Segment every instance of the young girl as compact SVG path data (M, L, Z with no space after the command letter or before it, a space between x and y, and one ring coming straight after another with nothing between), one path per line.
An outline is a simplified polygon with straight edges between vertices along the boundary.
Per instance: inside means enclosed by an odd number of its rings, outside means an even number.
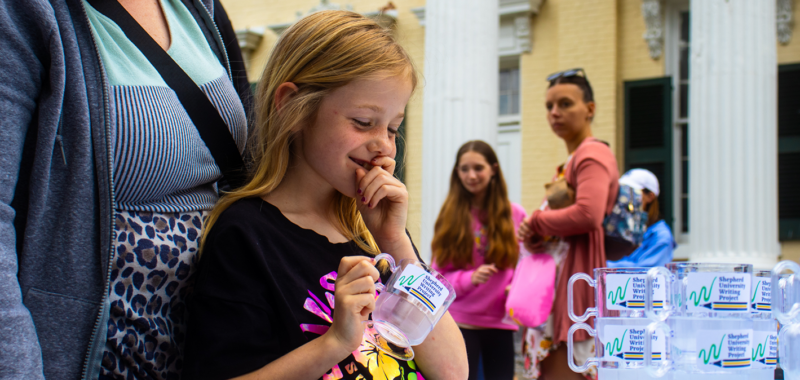
M416 73L405 51L396 43L389 32L363 16L347 11L314 12L284 32L274 49L258 87L254 177L243 189L227 194L209 216L194 295L190 308L184 378L199 379L388 379L465 378L467 369L464 342L452 318L446 313L421 345L414 347L416 359L406 362L393 359L363 339L365 323L375 305L375 283L381 277L371 257L380 252L391 253L395 260L418 258L405 230L408 196L405 186L391 175L395 168L395 139L408 100L416 85Z
M478 379L479 357L483 360L484 379L512 379L514 375L513 331L517 330L516 326L501 322L505 314L506 288L510 285L520 248L514 232L526 215L522 206L509 202L505 182L495 153L489 145L482 141L469 141L459 149L451 176L449 193L437 219L432 247L434 262L433 266L451 282L458 296L449 309L463 334L467 349L470 370L469 379Z

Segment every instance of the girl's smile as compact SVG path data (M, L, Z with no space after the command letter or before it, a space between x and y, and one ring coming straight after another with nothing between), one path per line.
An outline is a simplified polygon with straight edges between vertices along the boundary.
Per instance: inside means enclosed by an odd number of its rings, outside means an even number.
M371 160L367 161L359 159L352 157L350 157L351 160L368 171L374 167L370 164Z
M316 117L311 124L303 126L296 142L296 152L293 156L295 173L314 182L305 185L318 190L328 188L338 191L349 197L360 198L357 194L356 170L370 171L374 166L386 166L384 157L393 160L396 153L395 139L398 128L404 117L404 110L412 91L411 81L404 76L381 75L356 80L332 91L321 100Z

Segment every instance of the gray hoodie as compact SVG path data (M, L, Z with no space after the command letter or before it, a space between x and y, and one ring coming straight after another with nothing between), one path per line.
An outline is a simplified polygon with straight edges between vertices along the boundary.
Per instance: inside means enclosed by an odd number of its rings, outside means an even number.
M100 61L82 0L0 0L0 55L4 61L0 74L0 379L97 379L107 332L108 309L107 305L109 261L115 257L112 247L114 202L111 134L114 129L113 102L108 96L110 88ZM183 0L196 18L212 48L227 68L227 59L212 19L212 0Z

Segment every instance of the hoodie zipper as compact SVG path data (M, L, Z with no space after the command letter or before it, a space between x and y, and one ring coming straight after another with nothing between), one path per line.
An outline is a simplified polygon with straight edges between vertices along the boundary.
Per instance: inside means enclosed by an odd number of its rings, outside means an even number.
M232 82L233 79L228 56L225 43L222 39L221 34L218 27L214 21L213 17L208 10L201 0L194 0L193 2L195 7L200 12L204 12L205 17L207 18L206 23L213 26L213 30L215 37L217 43L223 56L226 69L230 78ZM212 6L213 6L213 1L211 2Z
M97 42L95 38L84 2L80 0L81 8L83 11L84 20L89 27L92 41L95 48L96 58L99 64L101 82L103 90L103 103L105 115L104 122L106 130L106 147L108 166L108 174L109 210L114 210L115 196L113 181L113 159L111 150L108 148L112 146L110 124L108 84L105 75L105 71ZM89 342L89 349L85 357L83 369L81 375L81 379L86 379L91 359L95 348L94 344L100 323L103 319L103 314L107 312L104 307L109 292L111 267L115 254L113 247L114 235L114 217L112 216L109 222L109 247L107 247L109 254L103 291L101 301L100 311L97 316L93 327Z

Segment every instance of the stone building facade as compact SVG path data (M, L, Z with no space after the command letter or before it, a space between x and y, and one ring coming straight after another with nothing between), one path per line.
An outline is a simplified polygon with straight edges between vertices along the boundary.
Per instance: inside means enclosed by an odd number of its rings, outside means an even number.
M259 79L270 51L282 31L303 15L318 9L349 9L372 17L393 30L423 76L422 84L408 104L404 128L404 177L411 199L408 228L426 258L434 221L446 193L447 179L457 147L467 139L482 138L497 149L512 199L531 211L539 207L545 184L568 155L562 142L552 134L546 120L544 104L547 74L575 67L583 67L594 88L597 107L593 128L595 136L610 143L622 169L645 166L658 174L662 184L662 210L679 243L676 260L750 262L765 269L781 258L800 260L800 127L800 40L794 26L800 19L800 0L391 0L295 0L221 0L241 38L252 83Z

